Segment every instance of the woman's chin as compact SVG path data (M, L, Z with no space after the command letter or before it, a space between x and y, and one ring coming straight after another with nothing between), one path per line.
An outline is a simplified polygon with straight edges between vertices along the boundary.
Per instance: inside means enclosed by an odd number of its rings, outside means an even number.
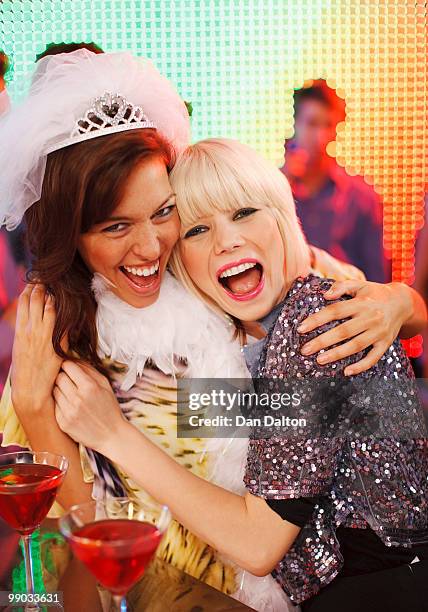
M153 294L149 296L139 296L129 295L129 293L119 292L116 291L114 292L122 301L135 308L145 308L150 306L155 303L158 299L159 295L159 290Z
M270 299L267 293L264 292L250 299L244 300L235 300L229 295L224 296L221 306L227 313L244 322L252 322L264 318L271 311L274 306L274 298Z

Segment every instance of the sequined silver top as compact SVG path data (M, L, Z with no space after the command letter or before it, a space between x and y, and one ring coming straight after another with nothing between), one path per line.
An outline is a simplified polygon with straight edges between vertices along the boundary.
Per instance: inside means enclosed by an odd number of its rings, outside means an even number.
M254 434L250 442L244 483L252 493L267 499L281 499L320 496L310 520L301 530L292 547L274 570L273 575L294 602L299 603L308 599L333 580L343 566L343 558L335 532L338 526L373 529L386 546L407 546L428 543L428 447L427 434L410 364L399 341L395 341L375 366L360 375L345 378L343 371L346 366L360 359L364 352L321 367L316 360L316 355L304 356L299 352L304 343L340 323L327 324L308 334L299 334L296 329L305 318L328 304L323 295L333 282L310 275L293 283L264 342L258 365L257 379L274 387L288 378L308 384L311 380L312 395L310 408L317 412L321 422L328 413L328 435L309 437L303 431L294 436L284 437L273 431L270 436L259 439ZM333 392L315 397L323 382L332 385ZM349 414L358 426L349 427ZM375 433L366 430L368 422Z

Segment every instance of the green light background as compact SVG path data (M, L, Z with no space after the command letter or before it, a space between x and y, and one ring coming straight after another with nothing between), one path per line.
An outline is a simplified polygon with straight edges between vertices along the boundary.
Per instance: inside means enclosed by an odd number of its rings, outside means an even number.
M36 55L50 42L93 40L107 51L130 50L136 54L151 57L161 72L172 80L184 98L191 101L194 109L192 124L194 139L210 136L229 136L244 140L277 161L281 159L283 137L291 132L292 120L291 87L302 85L304 69L304 48L330 2L321 1L303 2L285 2L281 0L216 1L200 2L192 0L110 1L32 0L14 1L6 0L0 6L0 46L11 56L13 63L9 87L13 100L19 99L20 92L16 81L31 69ZM293 68L284 75L284 68L292 62ZM323 72L320 64L316 72Z

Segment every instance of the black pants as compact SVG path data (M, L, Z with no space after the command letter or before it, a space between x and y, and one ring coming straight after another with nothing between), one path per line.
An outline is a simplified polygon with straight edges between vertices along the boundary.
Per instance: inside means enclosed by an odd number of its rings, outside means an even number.
M345 577L338 577L320 591L318 595L301 604L302 612L428 612L428 559L408 565L357 576Z

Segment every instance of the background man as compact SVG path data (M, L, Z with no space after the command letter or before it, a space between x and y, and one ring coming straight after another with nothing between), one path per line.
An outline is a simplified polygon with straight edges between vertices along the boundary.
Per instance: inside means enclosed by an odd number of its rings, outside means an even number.
M315 81L312 86L296 91L294 96L295 126L294 138L285 142L285 163L281 169L290 181L302 226L309 243L326 250L336 257L354 264L364 272L368 280L383 282L387 279L382 241L382 217L380 199L369 185L360 177L350 177L326 151L328 143L336 139L336 125L345 119L345 103L324 81Z

